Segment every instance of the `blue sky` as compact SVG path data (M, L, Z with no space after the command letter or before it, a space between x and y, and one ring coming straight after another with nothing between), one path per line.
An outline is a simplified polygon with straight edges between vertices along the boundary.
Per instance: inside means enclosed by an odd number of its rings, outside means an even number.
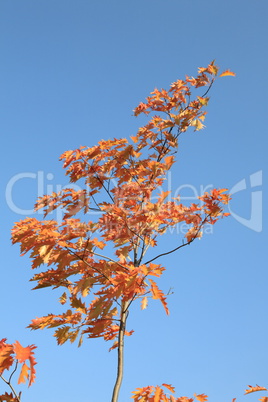
M198 67L205 66L214 59L223 70L229 68L238 75L218 80L212 90L205 130L181 137L178 160L170 179L174 193L180 186L183 197L190 196L208 186L233 188L232 215L216 224L213 233L174 254L158 260L168 269L159 284L166 291L172 285L174 293L168 299L171 315L167 318L159 302L150 303L148 310L142 312L138 305L134 307L129 320L129 329L135 329L135 334L126 341L125 375L120 401L128 401L133 389L147 385L170 383L176 387L176 396L206 393L211 401L226 402L237 396L239 401L254 401L263 395L242 396L247 384L267 386L268 332L266 248L267 230L265 223L266 184L267 49L267 0L186 1L176 0L97 1L83 0L0 0L0 46L1 52L0 75L0 122L2 147L1 166L1 247L1 338L6 337L11 343L18 339L24 345L37 344L37 381L29 390L25 387L23 400L29 402L48 402L82 400L93 402L109 401L115 376L115 352L108 353L109 345L100 340L87 340L80 349L68 344L58 348L50 330L31 332L25 328L32 318L58 311L57 296L48 290L30 292L31 285L28 281L32 275L29 258L19 256L19 247L10 245L10 230L14 222L29 215L38 193L66 185L67 181L58 158L66 150L85 145L91 146L101 139L132 136L144 120L132 116L133 109L156 87L168 87L170 83L186 74L195 75ZM159 252L165 251L173 244L178 244L178 238L173 234L160 242ZM0 394L6 390L4 383L0 383ZM263 211L260 203L263 195Z

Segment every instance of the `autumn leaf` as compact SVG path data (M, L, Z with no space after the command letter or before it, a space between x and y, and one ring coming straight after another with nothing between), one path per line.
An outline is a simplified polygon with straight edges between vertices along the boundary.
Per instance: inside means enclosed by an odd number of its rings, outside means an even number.
M29 377L29 372L30 368L28 367L26 363L23 363L19 376L18 381L19 385L21 383L25 383L26 381Z
M195 126L195 131L198 131L202 129L203 127L204 129L204 126L199 119L196 119L192 120L191 124L194 128Z
M84 303L79 299L74 296L72 296L71 299L71 306L76 309L76 310L85 314L87 313L87 310Z
M69 326L65 326L60 328L55 331L55 336L57 339L58 344L61 345L65 343L69 338L70 336L70 331L69 333L70 328Z
M36 372L35 368L36 362L35 360L33 350L37 347L33 345L30 345L32 346L22 347L22 346L17 340L14 344L14 350L16 359L18 359L19 363L23 363L23 364L19 378L19 382L25 382L27 378L28 379L29 379L28 385L30 386L35 379L35 374ZM28 360L30 364L30 367L27 366L26 361Z
M92 241L93 243L97 248L102 249L104 248L106 244L102 241L100 241L96 238L95 237Z
M2 374L4 370L9 370L13 363L13 358L12 354L14 353L14 349L13 345L5 343L6 339L7 338L5 338L0 341L0 375Z
M142 298L141 304L141 308L142 310L147 308L148 304L148 299L146 296Z
M9 393L5 393L5 394L0 395L0 402L18 402L18 399L12 394L14 393L7 394Z
M162 303L167 314L169 314L169 312L166 301L166 296L165 298L163 292L159 289L155 282L151 279L149 279L149 281L151 284L151 288L152 298L155 299L159 299Z
M185 236L187 238L187 242L191 242L196 238L201 238L202 236L202 230L201 232L200 228L193 227L189 229Z
M194 396L198 401L203 402L207 401L208 396L204 394L199 394L198 396L195 392L194 395Z
M226 70L222 73L218 76L220 77L229 76L235 76L236 75L233 71L232 73L229 69L227 70Z
M209 98L207 94L217 78L218 68L213 60L208 66L199 68L196 76L179 79L172 83L169 89L154 89L145 100L134 109L134 115L144 114L148 119L131 138L132 144L126 137L101 140L94 146L85 146L64 152L60 158L71 186L37 199L36 210L43 210L44 219L26 218L16 223L12 231L12 243L20 243L22 255L29 253L33 269L37 270L42 264L42 271L37 271L31 280L35 282L34 290L49 287L53 289L61 288L60 305L67 305L67 311L60 314L52 314L32 320L31 329L53 328L58 345L77 340L80 347L84 336L91 338L101 338L114 343L110 349L122 348L121 338L134 332L125 330L128 310L133 301L141 300L141 309L147 308L148 298L159 299L168 315L166 296L151 277L161 277L165 267L151 263L157 258L175 251L201 237L203 225L213 224L226 215L224 207L230 199L225 190L215 189L200 196L200 204L183 205L178 198L170 202L165 182L175 161L178 150L178 140L190 129L197 131L203 128ZM12 366L14 354L22 366L18 382L29 381L30 386L35 375L32 347L23 348L18 342L14 345L5 344L4 340L0 345L0 373ZM136 402L193 402L193 398L182 397L174 398L174 387L164 383L168 393L160 386L139 388L132 394ZM150 248L156 246L159 236L164 234L168 228L173 228L178 224L186 224L186 244L182 234L178 239L178 247L156 254L144 264L145 255ZM47 215L58 210L64 213L62 222L50 219ZM208 397L204 394L194 395L199 402L205 402ZM230 70L226 70L220 76L235 75ZM198 96L193 92L202 87L206 87ZM79 191L71 188L75 182L79 182ZM89 220L89 211L93 217Z
M66 303L67 299L67 295L66 292L64 292L59 299L59 301L62 305Z
M160 399L163 393L163 390L158 386L156 386L155 389L154 398L154 402L160 402Z
M252 392L261 391L266 391L268 390L264 387L263 387L256 385L255 387L250 385L248 385L249 388L245 390L245 394L254 393Z
M208 104L209 98L207 97L203 97L197 96L197 98L201 104L203 106L207 106Z
M175 393L175 388L169 384L163 383L162 386L163 386L169 390L170 392Z

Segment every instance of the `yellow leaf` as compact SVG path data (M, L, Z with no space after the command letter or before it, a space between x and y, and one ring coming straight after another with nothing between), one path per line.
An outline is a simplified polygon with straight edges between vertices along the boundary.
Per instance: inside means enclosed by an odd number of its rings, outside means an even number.
M173 124L172 120L163 120L163 128L167 128L172 127L174 126L174 122Z
M42 258L44 263L48 263L49 261L50 256L52 252L52 250L51 246L46 245L42 245L44 246L41 246L39 250L39 254Z
M39 252L40 256L42 257L46 254L48 247L47 245L44 245L40 247Z
M206 98L198 96L197 97L202 106L207 106L209 99L209 97L204 97Z
M216 75L217 75L218 71L218 68L214 65L209 66L212 67L210 69L213 74Z
M191 125L195 127L195 131L198 131L204 127L204 126L199 119L194 119L193 121L192 119Z
M147 308L148 304L148 298L146 296L142 299L141 304L141 308L142 310Z

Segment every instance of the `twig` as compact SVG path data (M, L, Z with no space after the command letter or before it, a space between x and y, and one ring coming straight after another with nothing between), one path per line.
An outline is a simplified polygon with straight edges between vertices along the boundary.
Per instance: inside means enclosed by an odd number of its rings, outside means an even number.
M2 376L4 375L0 375L0 378L9 386L18 402L20 402L20 396L18 395L17 394L11 383L11 379L14 373L17 369L18 362L16 359L16 363L14 371L12 372L9 378L9 380L7 380Z
M166 255L170 254L180 249L181 248L191 244L197 237L202 228L207 221L207 220L210 215L207 215L201 223L196 233L193 238L189 241L185 243L184 243L177 247L167 252L159 254L159 255L146 262L145 261L145 266L146 265L155 260L165 255Z

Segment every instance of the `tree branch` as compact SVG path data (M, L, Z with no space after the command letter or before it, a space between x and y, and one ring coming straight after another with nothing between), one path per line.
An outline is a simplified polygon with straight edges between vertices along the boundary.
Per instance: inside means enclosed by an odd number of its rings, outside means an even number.
M121 264L117 261L114 260L109 257L96 253L92 251L89 252L89 253L105 259L114 263L121 267L127 271L129 271L129 269Z
M13 387L11 383L11 379L14 373L17 369L18 363L18 361L16 361L15 369L14 369L9 378L9 380L7 380L1 375L0 374L0 378L9 386L17 401L18 402L22 401L20 399L20 393L18 396L17 394Z
M159 254L159 255L146 262L145 261L145 266L146 265L155 260L165 255L171 254L172 253L180 249L181 248L191 244L197 237L202 228L207 221L207 218L211 215L207 215L209 216L206 216L200 225L199 228L196 233L194 237L189 241L185 243L184 243L177 247L167 252Z

